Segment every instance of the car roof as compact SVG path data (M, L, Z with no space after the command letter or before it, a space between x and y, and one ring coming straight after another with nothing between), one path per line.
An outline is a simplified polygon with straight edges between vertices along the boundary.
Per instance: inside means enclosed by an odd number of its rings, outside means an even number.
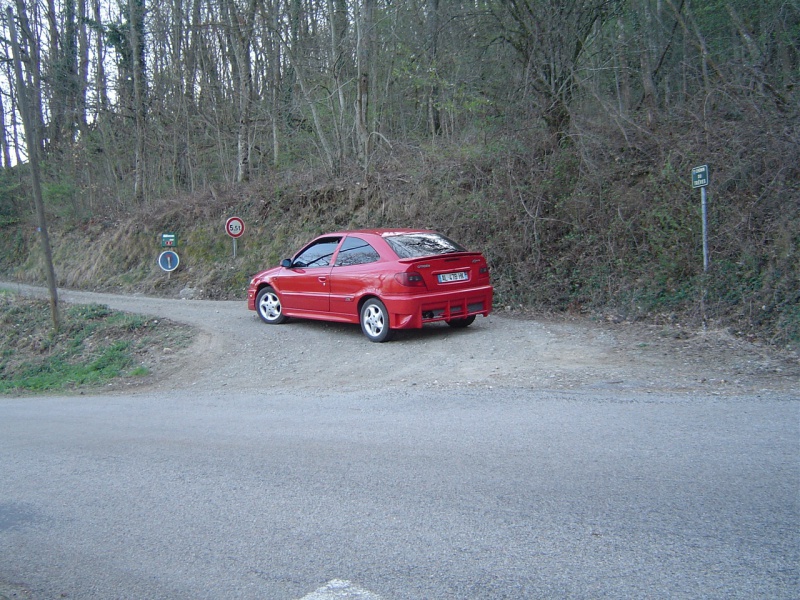
M425 229L401 228L374 228L372 229L367 229L349 230L327 233L320 237L357 234L366 235L373 235L381 237L389 237L394 235L409 234L418 234L422 233L427 234L439 233L433 230Z

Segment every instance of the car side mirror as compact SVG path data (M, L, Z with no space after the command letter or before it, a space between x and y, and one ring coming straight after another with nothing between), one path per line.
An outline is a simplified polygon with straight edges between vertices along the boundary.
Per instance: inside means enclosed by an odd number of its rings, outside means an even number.
M290 259L283 259L280 264L281 267L286 268L291 268L292 266L292 260Z

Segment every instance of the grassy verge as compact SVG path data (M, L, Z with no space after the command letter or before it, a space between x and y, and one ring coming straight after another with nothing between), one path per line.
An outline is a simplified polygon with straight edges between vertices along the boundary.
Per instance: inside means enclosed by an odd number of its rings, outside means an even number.
M51 326L49 302L0 293L0 394L10 394L71 391L101 386L118 379L135 380L148 376L157 357L166 346L175 349L185 346L191 341L192 335L190 328L159 319L113 311L104 305L62 305L60 330L56 333Z

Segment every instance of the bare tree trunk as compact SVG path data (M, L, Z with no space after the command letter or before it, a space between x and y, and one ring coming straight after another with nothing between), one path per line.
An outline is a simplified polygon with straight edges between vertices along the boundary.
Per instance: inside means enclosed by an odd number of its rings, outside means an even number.
M761 71L761 67L763 60L763 55L735 8L729 4L726 8L747 49L748 55L748 64L751 65L751 69L756 72L759 77L757 83L761 91L763 87L763 74Z
M50 25L50 48L48 56L50 92L49 96L50 134L50 145L56 149L60 149L74 141L76 129L80 93L78 55L78 11L76 4L77 0L62 0L61 5L63 12L62 26L60 31L55 0L48 0L48 21Z
M77 79L78 91L76 101L77 123L82 134L85 134L87 130L87 118L86 113L87 105L87 101L86 97L88 85L89 53L89 43L86 29L87 11L86 0L78 0L78 54L79 58L78 67L78 81Z
M337 160L341 163L346 152L345 133L346 124L347 104L345 93L345 82L351 73L348 62L346 49L344 45L348 26L346 0L328 0L328 12L331 34L331 55L332 73L336 95L338 115L336 121Z
M281 34L279 27L273 27L272 32L278 40L291 69L286 71L293 77L292 81L297 83L301 91L311 113L315 132L318 138L324 154L323 158L329 169L333 172L338 171L338 166L334 158L329 141L322 126L322 122L310 88L306 81L305 75L302 66L298 61L292 49L298 46L296 30L294 26L290 32L291 39L287 41Z
M250 139L252 99L252 67L250 54L254 17L257 4L256 0L250 0L246 9L246 14L241 14L236 5L235 0L227 0L227 16L231 34L234 56L236 63L237 79L236 83L238 102L237 159L237 170L236 181L241 182L250 181L250 158L251 144Z
M20 48L29 59L29 67L26 71L26 84L30 94L31 118L35 121L30 125L35 128L35 138L40 153L44 153L44 134L45 130L43 114L41 60L40 46L31 29L24 0L16 0L17 12L19 18L20 34Z
M97 88L97 108L94 116L98 116L106 111L109 104L107 92L107 84L104 67L105 51L103 36L97 33L96 38L95 50L97 55L95 63L96 68L95 77L95 84ZM98 23L102 23L101 4L101 0L94 0L93 8L94 20Z
M133 85L134 89L135 149L134 200L140 204L144 199L145 178L146 102L143 37L144 31L144 0L129 0L128 5L129 9L130 29L129 35L132 55Z
M616 68L618 103L620 115L626 116L630 108L631 98L630 75L630 70L628 60L628 42L625 32L625 26L621 18L617 19L617 32L614 55L617 61L617 70Z
M701 64L704 84L707 94L711 88L709 73L709 53L705 39L699 27L694 18L691 8L691 3L687 1L686 10L690 23L691 23L698 41L701 55Z
M370 155L370 133L368 123L370 80L371 62L374 58L370 51L373 46L371 42L374 35L374 10L375 0L362 0L357 22L358 39L357 46L357 63L358 89L356 101L356 125L359 159L365 171L368 172Z
M21 164L25 161L20 149L25 145L20 142L20 135L18 125L18 120L15 118L11 118L11 139L13 140L14 160L14 164ZM15 81L16 79L12 57L6 61L7 74L6 74L8 81ZM9 114L13 115L19 112L21 115L21 110L18 106L17 99L13 93L8 95L11 104Z
M17 93L19 105L22 114L28 153L33 192L45 262L47 280L50 296L51 317L54 330L58 331L60 327L60 321L56 280L47 228L40 180L38 156L38 143L36 139L36 129L27 96L26 87L23 77L20 57L21 53L17 40L16 28L10 5L6 10L11 35L17 86Z
M667 1L681 26L687 36L693 33L697 41L697 46L700 54L701 70L703 78L704 88L707 95L711 89L711 81L709 71L710 66L719 72L711 60L710 54L703 34L694 18L691 6L691 1L687 0L676 7L674 0L665 0ZM689 32L689 25L691 25L693 31ZM686 17L682 16L685 10Z
M277 166L279 162L280 146L279 125L280 121L279 116L281 114L280 105L280 93L282 78L281 71L281 47L277 40L278 36L277 33L279 25L279 13L276 5L272 7L272 34L269 40L271 47L271 69L272 73L271 90L272 124L272 139L273 165Z
M647 125L652 127L656 119L657 105L657 92L654 80L652 74L652 69L649 50L644 42L640 48L640 66L643 88L643 103L647 112Z
M0 93L0 145L2 146L3 164L3 168L7 169L11 169L12 165L5 118L5 108L2 101L4 95Z
M426 40L428 60L428 73L431 78L430 88L427 99L429 130L432 136L438 136L441 132L440 92L438 82L439 75L438 70L438 47L439 25L439 0L427 0Z
M55 4L54 0L47 0L47 19L50 27L49 38L50 42L49 55L49 77L52 83L49 105L50 121L49 127L50 131L48 136L52 147L60 148L66 113L66 101L68 94L64 74L64 65L60 55L59 42L62 38L58 30ZM66 6L70 4L68 0Z

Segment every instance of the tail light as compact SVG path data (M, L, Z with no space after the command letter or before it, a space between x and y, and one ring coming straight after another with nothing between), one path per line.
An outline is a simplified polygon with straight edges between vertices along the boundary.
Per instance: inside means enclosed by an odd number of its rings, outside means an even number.
M398 273L394 275L394 279L401 285L407 287L426 287L422 276L418 273L410 272L404 272L402 273Z

